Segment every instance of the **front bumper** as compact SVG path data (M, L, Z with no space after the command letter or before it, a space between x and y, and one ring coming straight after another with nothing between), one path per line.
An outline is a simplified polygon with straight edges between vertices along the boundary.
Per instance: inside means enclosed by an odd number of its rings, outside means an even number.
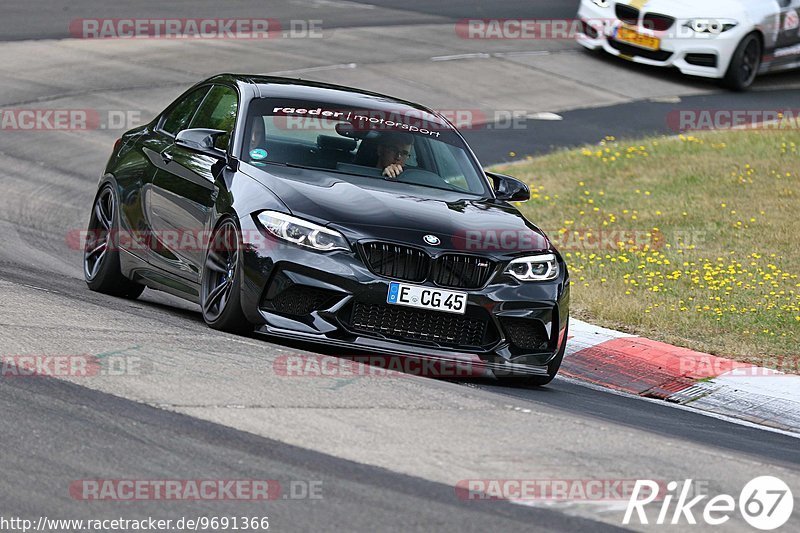
M458 362L483 367L493 375L547 375L547 366L556 356L564 343L569 310L569 291L566 267L562 265L560 279L544 283L523 283L501 273L496 275L480 290L454 289L468 293L467 311L464 315L422 310L385 303L391 280L372 273L360 258L359 251L319 253L268 238L264 241L244 242L244 263L242 283L242 307L247 318L256 325L256 332L363 352ZM241 220L245 236L257 228L255 222L246 218ZM435 287L431 281L411 284ZM498 262L497 271L501 270L503 264Z
M750 30L742 24L719 35L700 35L681 27L682 21L678 20L672 28L664 32L651 31L640 27L635 29L641 33L661 40L660 50L653 51L618 41L615 36L622 22L616 19L612 8L602 9L591 3L583 2L577 16L583 23L603 30L579 32L576 37L578 43L591 50L602 49L609 54L620 57L636 63L661 67L674 67L684 74L701 77L721 79L725 76L737 46Z

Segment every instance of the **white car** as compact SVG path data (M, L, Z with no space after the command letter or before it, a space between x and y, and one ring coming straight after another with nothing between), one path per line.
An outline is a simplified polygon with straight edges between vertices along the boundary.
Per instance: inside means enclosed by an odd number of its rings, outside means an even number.
M758 74L800 67L800 0L581 0L578 16L582 27L576 38L580 44L592 50L602 49L609 53L637 63L665 67L675 67L685 74L720 79L726 87L736 90L743 90L750 86Z

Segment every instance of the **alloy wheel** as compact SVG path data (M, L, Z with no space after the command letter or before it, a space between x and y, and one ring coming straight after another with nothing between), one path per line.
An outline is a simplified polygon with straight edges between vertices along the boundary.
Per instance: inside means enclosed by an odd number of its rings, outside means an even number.
M213 237L205 261L201 291L201 303L205 319L210 322L214 322L218 320L225 310L230 300L234 286L238 268L239 255L238 244L239 240L237 228L232 221L226 221L218 228Z
M87 280L93 280L97 275L106 257L108 250L113 247L112 239L113 223L115 212L115 205L113 193L110 187L105 187L96 199L90 220L89 229L84 250L84 269Z

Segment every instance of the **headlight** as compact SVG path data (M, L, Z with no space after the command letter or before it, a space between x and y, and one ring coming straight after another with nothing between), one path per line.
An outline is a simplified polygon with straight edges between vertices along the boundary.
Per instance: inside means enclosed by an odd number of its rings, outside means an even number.
M520 258L512 260L505 272L511 275L521 281L549 281L558 277L559 273L559 266L555 255L551 254L540 255Z
M291 243L321 251L341 250L350 251L351 249L345 237L340 233L305 220L282 213L273 211L265 211L258 214L257 218L268 232L278 238Z
M593 3L602 8L606 8L610 6L610 0L592 0Z
M691 19L684 26L692 30L697 33L720 34L734 28L738 25L738 21L727 19Z

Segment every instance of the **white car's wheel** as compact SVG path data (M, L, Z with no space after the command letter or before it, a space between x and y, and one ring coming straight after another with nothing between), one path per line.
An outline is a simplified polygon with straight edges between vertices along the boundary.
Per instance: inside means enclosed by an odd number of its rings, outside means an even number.
M755 33L751 33L744 38L735 51L730 65L726 74L722 81L724 86L735 91L743 91L750 87L755 79L761 66L762 52L762 46L760 37Z

